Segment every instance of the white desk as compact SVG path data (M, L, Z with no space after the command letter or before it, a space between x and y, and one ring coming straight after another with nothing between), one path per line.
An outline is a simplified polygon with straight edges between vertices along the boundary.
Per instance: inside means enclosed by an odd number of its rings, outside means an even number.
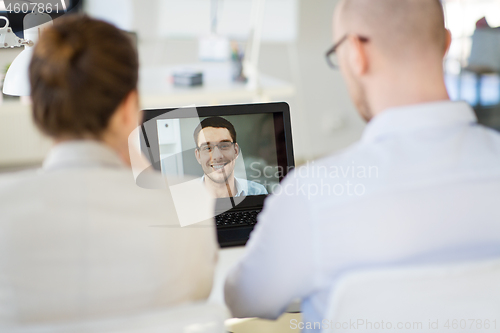
M219 250L219 255L218 262L215 273L213 286L211 294L208 301L220 304L225 305L224 298L224 286L225 280L231 268L242 258L244 253L245 247L240 247L226 248ZM297 300L288 307L287 312L295 313L300 311L300 302L301 301Z
M209 302L212 302L225 305L224 298L224 283L227 276L232 266L236 264L242 257L244 253L245 248L243 247L237 247L221 249L219 252L219 256L217 265L214 277L214 281L212 290L211 294L209 298Z
M229 332L240 333L252 333L256 332L263 333L283 333L296 332L290 326L290 321L293 320L300 322L302 317L300 313L300 302L296 301L289 306L286 313L281 316L278 320L272 321L254 318L234 319L230 319L226 320L226 328ZM209 302L225 305L224 300L224 283L227 275L232 266L236 264L243 256L245 247L236 247L234 248L227 248L219 250L219 260L215 272L213 288L209 298Z

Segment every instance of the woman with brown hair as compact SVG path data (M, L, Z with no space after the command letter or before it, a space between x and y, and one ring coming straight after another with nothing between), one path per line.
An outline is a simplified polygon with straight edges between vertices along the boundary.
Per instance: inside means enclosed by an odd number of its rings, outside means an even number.
M20 324L75 320L122 315L159 309L190 301L206 299L210 293L217 248L214 224L196 228L180 228L172 199L168 191L142 189L135 184L130 165L128 137L138 124L139 104L138 90L138 62L136 50L126 35L112 25L83 16L69 16L56 20L54 25L43 32L36 47L29 71L31 83L34 121L40 130L53 139L54 145L39 172L26 172L0 180L0 292L0 311L0 323ZM151 182L165 182L160 175L151 173Z

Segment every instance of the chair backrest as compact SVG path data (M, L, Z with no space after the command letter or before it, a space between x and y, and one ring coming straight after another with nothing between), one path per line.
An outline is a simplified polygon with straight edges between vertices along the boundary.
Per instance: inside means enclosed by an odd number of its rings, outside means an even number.
M380 332L385 330L393 332L500 332L500 260L473 263L384 269L357 272L349 274L339 280L332 292L322 332Z
M69 323L45 324L33 326L18 326L2 327L0 323L0 332L19 333L225 333L224 321L228 318L228 312L226 308L220 305L201 303L194 303L185 305L170 309L153 311L149 313L120 317Z

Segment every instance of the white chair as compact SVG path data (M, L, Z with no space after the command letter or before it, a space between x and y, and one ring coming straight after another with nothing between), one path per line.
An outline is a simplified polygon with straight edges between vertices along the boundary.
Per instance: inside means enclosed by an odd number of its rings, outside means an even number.
M0 332L19 333L225 333L224 321L228 318L228 312L226 308L220 305L212 305L205 303L195 303L161 311L156 311L127 317L113 318L98 320L30 326L18 326L2 327L0 323Z
M340 279L332 292L330 305L326 313L326 318L322 327L324 332L446 332L450 333L471 332L500 332L500 260L471 263L384 269L351 273Z

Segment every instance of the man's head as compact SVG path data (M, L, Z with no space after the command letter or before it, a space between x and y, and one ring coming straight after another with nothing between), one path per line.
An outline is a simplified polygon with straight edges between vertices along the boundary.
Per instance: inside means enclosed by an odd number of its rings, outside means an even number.
M137 126L139 109L137 89L138 77L138 58L137 53L129 38L121 31L108 23L92 19L86 16L70 15L56 20L53 26L43 32L35 48L29 71L33 104L33 115L36 125L45 133L57 141L73 139L92 139L104 141L119 150L125 150L129 134Z
M352 98L361 115L368 121L383 108L413 102L424 102L428 99L440 98L443 94L444 83L442 62L451 41L450 35L445 28L443 9L439 0L341 0L335 12L334 21L334 38L336 42L347 36L345 41L337 48L338 61Z
M194 138L196 146L195 155L198 162L201 166L206 176L215 183L224 184L233 174L235 165L235 161L239 154L239 147L236 141L237 136L233 125L225 119L220 117L211 117L203 120L196 128L194 134Z

